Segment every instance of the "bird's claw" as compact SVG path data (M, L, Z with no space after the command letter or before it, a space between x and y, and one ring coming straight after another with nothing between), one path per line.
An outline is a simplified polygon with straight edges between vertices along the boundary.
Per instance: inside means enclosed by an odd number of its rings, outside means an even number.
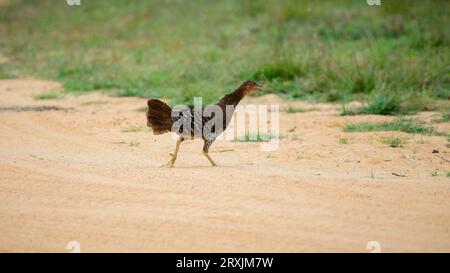
M171 168L174 167L174 160L171 159L168 163L161 165L160 168L167 167Z

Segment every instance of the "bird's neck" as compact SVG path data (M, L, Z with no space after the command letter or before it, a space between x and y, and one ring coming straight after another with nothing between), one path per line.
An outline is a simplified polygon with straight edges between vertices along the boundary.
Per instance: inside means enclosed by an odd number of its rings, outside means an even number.
M240 87L233 91L233 92L226 95L217 103L217 105L224 109L228 105L236 106L245 96L244 88Z

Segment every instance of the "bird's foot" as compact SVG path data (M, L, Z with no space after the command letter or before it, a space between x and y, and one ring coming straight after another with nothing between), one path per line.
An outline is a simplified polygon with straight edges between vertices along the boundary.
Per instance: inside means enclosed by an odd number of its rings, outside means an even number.
M205 150L203 153L204 155L208 160L213 167L216 166L218 165L214 162L214 160L209 156L208 152L205 152Z
M174 163L172 160L167 163L160 166L160 168L166 167L170 168L174 167Z
M170 161L165 164L161 165L160 168L167 167L171 168L175 166L174 165L176 158L172 158Z

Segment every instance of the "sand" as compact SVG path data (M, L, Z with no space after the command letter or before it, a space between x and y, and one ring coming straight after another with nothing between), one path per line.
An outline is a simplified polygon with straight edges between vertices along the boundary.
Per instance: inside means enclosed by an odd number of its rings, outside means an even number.
M243 103L280 103L282 108L289 104L315 110L302 113L280 113L281 138L279 149L269 153L260 151L260 144L220 140L213 145L210 154L220 166L212 168L201 152L202 141L187 141L182 143L179 156L174 168L160 168L174 148L175 142L169 134L154 136L147 127L144 113L145 99L131 98L115 98L99 93L77 96L70 95L54 100L36 100L33 95L61 88L57 83L32 79L0 80L0 252L67 252L67 244L72 241L78 242L82 252L116 251L185 252L313 252L369 252L367 242L378 241L382 252L450 251L450 180L444 173L450 170L450 164L441 158L450 158L450 151L446 137L413 135L398 132L344 133L341 127L348 122L388 120L394 117L368 116L340 117L339 105L284 102L275 96L245 99ZM408 137L408 144L392 149L378 140L387 134ZM429 122L438 116L437 112L420 113L416 118ZM434 124L441 131L450 131L450 124ZM339 144L339 137L348 137L349 144ZM439 150L439 157L432 153L433 149Z

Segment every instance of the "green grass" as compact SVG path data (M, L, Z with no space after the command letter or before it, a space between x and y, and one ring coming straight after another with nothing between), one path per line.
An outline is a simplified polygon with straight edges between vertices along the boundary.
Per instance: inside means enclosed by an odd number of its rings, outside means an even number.
M371 114L388 115L397 114L401 112L400 96L396 95L380 93L374 94L366 100L366 105L351 111L344 109L342 115L349 114Z
M431 176L435 177L439 175L438 174L437 171L433 171L431 174Z
M273 136L269 134L264 134L256 133L254 134L247 134L242 136L238 136L236 139L236 141L243 142L265 142L270 141L273 137Z
M446 174L445 174L447 178L450 178L450 172L446 172Z
M5 79L14 78L14 74L9 71L8 71L4 68L2 64L0 64L0 79ZM1 58L1 54L0 56Z
M261 81L265 86L263 93L278 93L287 98L317 101L341 101L360 100L366 104L360 113L395 114L427 108L427 99L450 99L450 80L448 73L450 34L449 1L441 0L410 1L406 0L384 1L380 7L370 7L362 0L319 1L297 0L273 0L261 1L245 0L191 1L136 1L104 0L84 1L81 6L70 7L63 1L42 0L38 1L17 0L0 9L0 55L8 56L8 63L0 65L0 79L21 75L56 80L62 83L66 91L77 93L102 90L116 96L156 97L169 99L173 103L192 103L192 96L202 95L205 103L214 102L244 80L253 79ZM406 98L421 94L412 106Z
M391 136L387 137L383 137L379 140L383 143L393 148L400 147L404 144L408 143L406 142L408 141L404 138L394 136Z
M440 120L440 122L450 122L450 112L446 112L442 114L442 116Z
M340 144L348 144L350 143L350 139L347 137L340 137L338 140Z
M39 100L46 100L59 99L64 97L64 94L60 92L54 91L50 91L48 92L44 92L33 96L34 99Z
M395 93L381 92L374 92L365 98L364 106L353 109L349 109L344 103L341 113L342 116L349 115L373 114L380 115L396 115L413 114L420 111L425 111L436 110L437 107L432 99L424 95Z
M302 108L289 106L285 110L286 113L299 113L299 112L301 113L309 111L310 111L312 110Z
M399 97L395 95L383 94L376 94L376 95L369 99L367 103L367 106L363 107L362 112L365 113L371 114L386 115L395 114L399 112L400 112L400 101Z
M400 118L393 121L375 122L365 122L348 124L344 126L343 130L346 132L363 132L386 131L400 131L408 133L417 134L430 134L433 132L432 128L426 127L423 125L410 119L404 119Z
M85 106L100 105L108 104L108 101L96 100L94 101L89 101L80 103L80 105Z

